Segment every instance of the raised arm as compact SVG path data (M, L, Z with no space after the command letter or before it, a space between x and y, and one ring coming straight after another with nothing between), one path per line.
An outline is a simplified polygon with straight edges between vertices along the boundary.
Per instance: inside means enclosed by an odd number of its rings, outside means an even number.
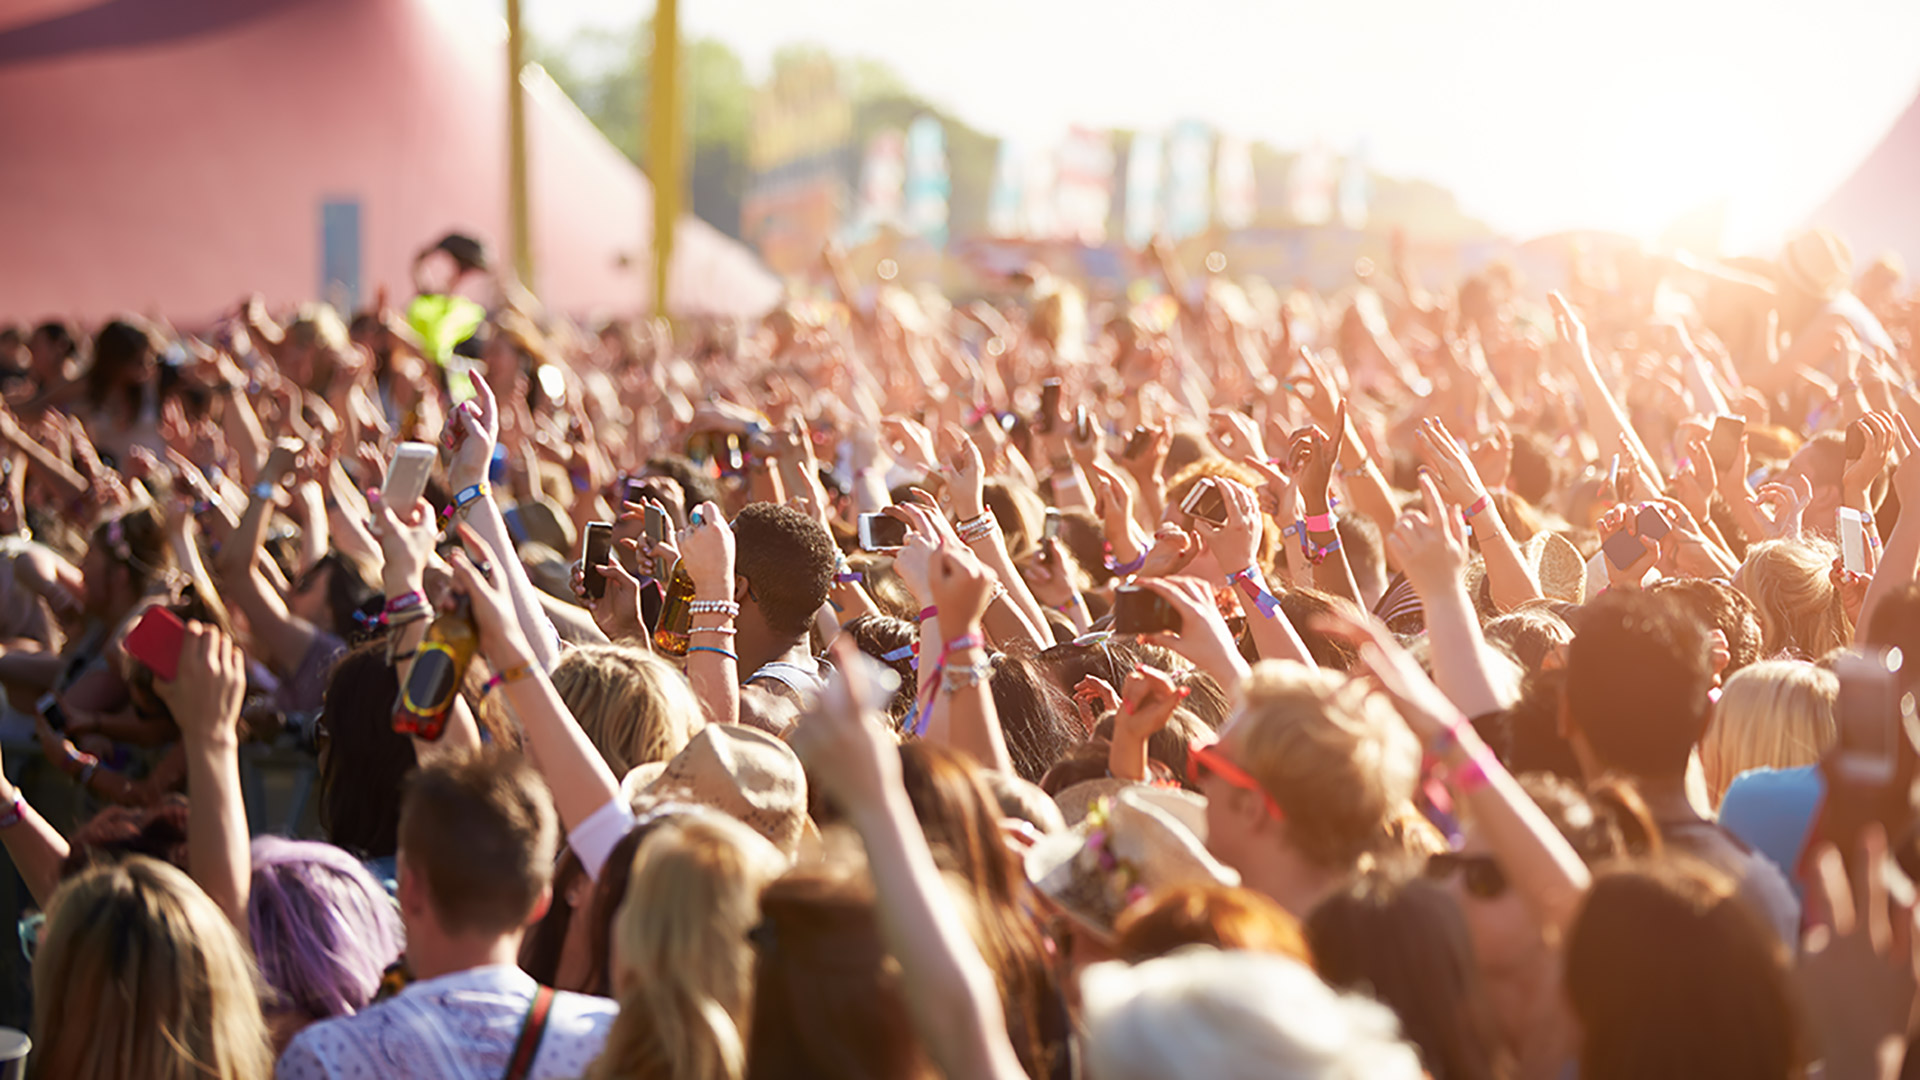
M275 445L260 473L239 523L222 546L217 561L223 595L246 617L254 640L266 650L266 659L284 674L298 669L318 632L312 624L290 612L281 594L267 577L262 551L272 512L274 491L294 467L300 444L284 439Z
M922 643L923 696L930 696L931 711L925 737L967 752L986 767L1011 775L1014 771L991 694L992 667L981 629L981 619L992 600L992 575L976 559L950 547L932 553L927 564L928 587L940 616L926 624L943 637L936 653Z
M1223 584L1231 590L1246 619L1248 631L1262 659L1290 659L1313 667L1315 663L1298 633L1279 608L1277 598L1269 591L1258 557L1265 521L1254 492L1231 480L1219 477L1215 482L1223 497L1228 520L1220 527L1196 516L1194 529L1215 557L1215 562L1227 576Z
M453 428L455 443L449 465L449 484L456 497L456 513L493 551L501 552L506 585L514 613L538 665L547 670L559 659L559 639L539 602L537 592L508 535L505 522L486 480L499 432L496 395L478 372L471 375L476 397L455 410L449 422Z
M920 1041L945 1076L981 1080L1025 1080L1026 1074L1012 1046L992 972L975 946L917 822L902 781L898 751L885 740L869 706L865 683L868 660L844 643L836 650L836 672L818 706L796 729L792 741L813 782L844 811L863 841L877 894L875 906L889 954L900 964L907 1007Z
M1510 611L1529 600L1540 598L1541 591L1465 449L1438 419L1427 418L1415 436L1416 449L1439 482L1439 490L1450 505L1441 508L1443 513L1464 515L1475 538L1479 541L1492 599L1499 611Z
M563 703L544 669L539 666L517 620L513 618L502 558L491 551L474 530L463 526L460 532L465 549L454 552L451 559L455 589L468 596L482 652L495 673L488 685L488 693L498 693L526 735L529 751L553 791L556 811L570 832L619 796L619 781Z
M193 878L244 935L248 927L247 909L251 871L249 831L239 775L237 726L246 691L246 660L238 645L215 628L193 621L186 626L175 680L155 679L155 688L179 726L186 751L189 800L188 825L189 869Z
M1464 585L1463 575L1467 560L1464 523L1446 507L1430 475L1420 477L1424 509L1407 511L1387 538L1387 548L1420 597L1426 620L1435 680L1457 709L1469 716L1480 716L1506 707L1493 688L1485 662L1486 652L1477 617Z

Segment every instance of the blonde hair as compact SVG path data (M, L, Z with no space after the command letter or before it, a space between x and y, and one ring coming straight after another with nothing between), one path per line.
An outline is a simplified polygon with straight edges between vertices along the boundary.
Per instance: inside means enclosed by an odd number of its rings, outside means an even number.
M786 860L772 844L744 824L722 814L702 812L674 820L646 839L635 854L627 891L615 916L613 937L614 981L621 1009L601 1055L586 1073L587 1080L738 1080L744 1073L752 991L753 953L747 934L759 923L759 893L786 870Z
M590 645L567 649L551 674L555 690L616 775L623 775L637 765L666 761L678 754L704 725L703 715L685 677L666 661L642 649L613 645Z
M1387 702L1356 679L1289 661L1262 661L1242 685L1242 705L1226 726L1223 738L1233 747L1229 756L1260 783L1285 813L1289 841L1313 862L1326 867L1343 867L1387 846L1398 811L1413 795L1422 756L1419 742Z
M1814 660L1851 642L1853 630L1839 592L1831 580L1831 566L1839 551L1830 542L1809 538L1767 541L1752 546L1734 578L1733 585L1755 603L1762 629L1761 653L1767 657L1788 656Z
M33 969L35 998L32 1067L35 1076L68 1080L258 1080L271 1074L274 1056L261 1009L255 968L237 929L188 876L172 866L136 855L120 863L95 867L66 882L50 901L44 941Z
M1762 661L1744 668L1729 678L1715 707L1700 747L1711 802L1716 808L1733 778L1750 769L1795 767L1816 763L1835 741L1838 680L1834 673L1802 661Z

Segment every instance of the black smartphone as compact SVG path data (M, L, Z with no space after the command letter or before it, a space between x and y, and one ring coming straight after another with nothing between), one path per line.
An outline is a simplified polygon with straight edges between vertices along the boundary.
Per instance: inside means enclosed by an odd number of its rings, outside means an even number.
M1059 413L1062 394L1061 380L1055 378L1043 381L1040 391L1040 401L1039 412L1034 422L1034 429L1042 434L1051 433Z
M638 504L642 503L647 490L645 481L637 478L630 478L625 479L623 486L622 500L623 504Z
M1635 530L1641 539L1657 541L1665 537L1671 530L1672 526L1662 509L1655 504L1644 504L1637 517Z
M1114 593L1112 631L1121 634L1145 634L1165 631L1178 633L1182 627L1181 615L1171 602L1158 594L1143 587L1128 584L1117 588Z
M1602 545L1602 549L1613 565L1622 570L1627 570L1643 557L1649 549L1647 545L1624 529L1610 536Z
M1224 495L1215 480L1205 478L1194 486L1182 502L1182 510L1191 516L1205 520L1217 526L1225 525L1228 516Z
M861 514L858 520L859 541L862 549L871 552L894 551L904 547L908 532L907 523L881 513Z
M64 732L67 727L67 720L55 694L50 691L37 700L37 710L39 714L55 732Z
M604 596L606 585L605 578L600 568L608 563L611 550L613 525L606 522L592 522L587 525L583 542L583 585L588 597L598 599Z
M1152 443L1154 435L1151 431L1144 427L1139 427L1134 430L1124 448L1123 456L1130 459L1138 457L1146 453Z
M1867 435L1864 421L1856 420L1849 424L1846 430L1844 449L1845 460L1852 461L1860 459L1866 452Z
M1731 467L1738 453L1740 441L1746 431L1746 421L1744 417L1734 416L1721 416L1716 418L1709 442L1710 456L1717 472Z

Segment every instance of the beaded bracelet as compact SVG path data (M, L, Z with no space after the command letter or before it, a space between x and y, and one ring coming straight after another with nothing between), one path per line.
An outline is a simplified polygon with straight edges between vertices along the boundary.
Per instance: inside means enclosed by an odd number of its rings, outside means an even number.
M974 664L960 665L944 665L941 670L941 691L952 694L964 689L976 688L991 678L993 668L990 661L984 660Z
M997 520L992 510L988 509L977 517L956 524L955 531L964 542L971 543L990 537L997 528Z
M696 616L704 614L721 614L733 618L737 618L740 612L740 605L734 601L693 601L687 606L690 614Z

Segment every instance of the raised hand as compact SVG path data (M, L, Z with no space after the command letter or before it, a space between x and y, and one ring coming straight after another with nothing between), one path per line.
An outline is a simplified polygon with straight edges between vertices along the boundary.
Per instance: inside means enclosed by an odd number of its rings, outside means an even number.
M1099 719L1108 713L1117 711L1120 706L1120 696L1107 681L1097 676L1087 674L1073 689L1073 698L1083 727L1090 732L1097 726Z
M525 662L534 654L516 618L507 589L504 570L487 544L470 526L463 522L457 526L462 547L452 552L450 558L453 591L467 597L473 621L480 640L481 652L496 670L505 670Z
M1116 713L1115 732L1116 740L1123 735L1144 740L1164 729L1178 706L1191 692L1177 684L1170 674L1152 666L1141 664L1136 666L1125 681L1120 704Z
M423 499L399 512L385 504L379 489L372 489L367 493L372 518L368 528L380 546L383 559L383 583L386 594L391 598L422 589L425 569L432 555L437 535L436 523L431 505Z
M946 429L947 446L945 459L939 471L947 481L951 499L951 509L956 518L963 521L979 516L983 511L984 462L978 446L967 432L957 425L948 425Z
M1461 586L1467 561L1466 526L1461 516L1445 503L1431 474L1420 476L1422 508L1409 510L1401 516L1386 540L1387 551L1419 595L1434 596L1439 590Z
M1470 507L1486 494L1486 489L1469 455L1439 419L1430 417L1422 421L1415 437L1415 448L1430 472L1437 480L1439 491L1449 502L1461 507Z
M940 610L942 633L952 639L977 628L994 597L996 584L992 572L965 548L945 547L933 554L928 565L928 581L933 604Z
M1633 563L1623 569L1609 556L1602 557L1611 588L1638 589L1649 571L1655 567L1659 556L1658 548L1642 540L1643 552ZM1638 539L1636 515L1633 506L1619 503L1602 514L1595 526L1603 545L1617 534L1625 533Z
M1473 442L1468 449L1471 464L1485 488L1490 490L1505 489L1511 473L1513 446L1511 431L1505 423L1494 424L1484 437Z
M1164 523L1156 532L1139 575L1143 577L1165 577L1182 573L1202 551L1198 537L1171 523Z
M625 570L619 558L613 558L600 570L606 587L599 598L586 597L586 602L595 623L608 638L616 642L639 641L650 648L650 642L641 613L639 580ZM637 558L639 543L631 538L616 541L615 550L630 559Z
M449 483L457 492L486 480L500 432L500 421L495 393L486 380L477 370L470 373L475 396L454 409L447 422L452 453L448 467Z
M735 543L731 528L719 507L714 502L706 502L690 511L688 527L680 535L681 558L694 584L696 596L703 599L731 599L734 593Z
M1202 670L1212 675L1231 693L1249 669L1215 601L1212 587L1201 579L1189 577L1170 578L1140 578L1138 584L1167 600L1181 616L1181 629L1177 632L1160 632L1143 636L1144 640L1170 649L1186 657Z
M1229 478L1215 478L1215 486L1222 494L1227 516L1225 523L1217 526L1199 516L1193 519L1194 530L1209 551L1222 573L1232 574L1256 564L1263 534L1264 522L1255 494L1245 486Z
M1209 435L1212 442L1229 461L1249 457L1264 459L1268 456L1257 424L1249 417L1235 410L1217 409L1210 414Z
M1892 413L1873 412L1856 422L1865 439L1865 451L1862 456L1846 463L1843 475L1843 505L1868 511L1874 509L1866 503L1873 483L1894 461L1896 452L1902 448Z
M154 678L154 690L166 705L186 740L200 744L237 744L237 726L246 691L246 662L240 647L214 627L194 621L185 624L176 676L172 681Z

